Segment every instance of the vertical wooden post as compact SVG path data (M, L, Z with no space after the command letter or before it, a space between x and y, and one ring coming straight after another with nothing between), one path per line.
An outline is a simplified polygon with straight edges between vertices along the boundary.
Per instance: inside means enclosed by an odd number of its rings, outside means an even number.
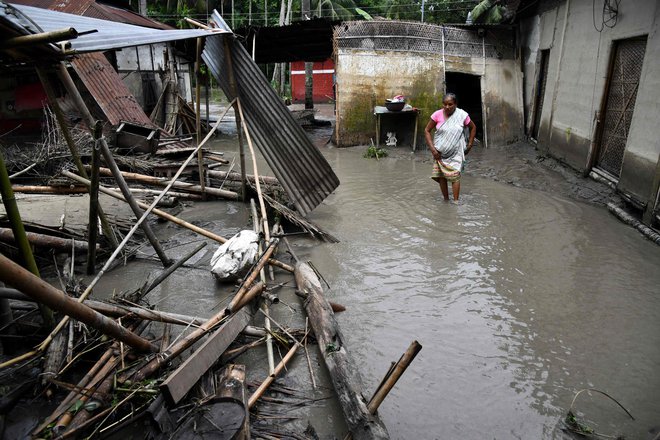
M91 183L89 191L90 204L89 209L88 236L87 267L87 274L91 275L95 273L96 255L96 246L98 235L98 230L97 225L99 205L98 194L99 196L99 140L102 135L102 123L97 121L94 128L94 136L95 142L92 151L91 176Z
M201 141L201 102L200 104L201 96L201 84L200 82L201 78L200 71L202 47L202 38L198 38L196 41L197 45L195 66L196 92L196 97L195 101L196 105L196 134L197 145L199 145ZM202 195L205 196L205 180L202 149L200 149L197 155L199 179Z
M8 218L10 222L14 238L25 266L33 275L40 277L39 272L29 243L25 231L16 202L4 161L4 157L0 150L0 193ZM50 329L54 326L54 319L52 310L40 302L38 304L45 325Z

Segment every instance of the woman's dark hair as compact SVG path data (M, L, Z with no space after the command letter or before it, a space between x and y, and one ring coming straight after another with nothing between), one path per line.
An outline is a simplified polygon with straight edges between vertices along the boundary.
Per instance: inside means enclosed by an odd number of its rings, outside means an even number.
M456 94L450 92L443 95L442 102L443 102L447 99L452 99L456 104L457 102L457 98Z

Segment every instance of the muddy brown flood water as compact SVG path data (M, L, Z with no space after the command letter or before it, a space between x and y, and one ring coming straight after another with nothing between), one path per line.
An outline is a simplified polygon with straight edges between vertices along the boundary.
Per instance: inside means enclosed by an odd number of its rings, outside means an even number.
M629 438L648 438L648 430L660 424L660 319L660 249L614 218L603 207L582 203L550 192L516 187L469 174L463 179L460 205L444 203L436 184L429 179L430 165L406 156L375 161L361 158L363 148L326 152L342 183L336 192L309 217L340 237L342 243L312 247L309 255L333 288L327 295L350 306L339 318L368 390L374 390L390 361L395 359L414 338L425 347L379 411L394 438L485 439L523 439L562 438L556 424L570 406L574 393L583 388L598 388L617 398L637 419L628 423L625 413L600 396L580 398L575 407L598 424L597 431L607 434L624 433ZM496 148L476 154L470 165L477 170L500 160Z
M349 308L338 316L350 352L360 370L366 393L370 396L389 366L415 338L424 348L379 410L393 439L564 439L560 423L578 389L595 388L606 392L623 404L637 419L632 422L615 404L599 395L581 395L574 408L602 434L625 434L628 439L652 438L660 422L660 249L614 218L601 206L582 202L564 194L565 178L520 156L504 161L511 150L494 148L473 153L458 205L443 202L437 185L429 179L430 165L423 151L413 155L402 149L384 160L363 159L364 148L337 149L318 144L340 178L341 187L308 217L342 240L333 245L292 237L299 257L311 260L331 286L326 297ZM209 312L221 296L218 292L207 299L203 286L209 284L208 277L175 277L163 284L171 292L159 300L165 310ZM224 232L247 225L247 208L237 203L215 202L188 209L181 216L192 220L227 219ZM336 403L321 403L307 414L323 438L342 437L344 428ZM309 374L302 360L297 374L292 372L294 381L306 382ZM529 159L535 155L526 147Z

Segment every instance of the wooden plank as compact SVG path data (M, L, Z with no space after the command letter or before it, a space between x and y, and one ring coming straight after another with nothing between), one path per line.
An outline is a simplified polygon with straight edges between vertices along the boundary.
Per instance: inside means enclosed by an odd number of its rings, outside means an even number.
M161 384L160 388L168 403L176 404L183 398L199 379L217 360L221 354L225 351L238 335L249 323L253 314L251 307L245 307L238 312L216 331Z

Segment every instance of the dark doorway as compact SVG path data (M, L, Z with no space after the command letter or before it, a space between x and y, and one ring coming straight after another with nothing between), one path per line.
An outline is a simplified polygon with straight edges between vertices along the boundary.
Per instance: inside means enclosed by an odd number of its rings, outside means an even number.
M483 122L482 109L480 76L453 72L446 72L445 76L446 86L446 92L456 94L458 101L458 107L466 111L474 122L477 128L477 132L476 137L483 143Z
M547 80L548 66L549 50L542 50L540 53L540 60L539 69L536 87L536 94L534 104L533 122L531 136L533 140L538 140L540 125Z

